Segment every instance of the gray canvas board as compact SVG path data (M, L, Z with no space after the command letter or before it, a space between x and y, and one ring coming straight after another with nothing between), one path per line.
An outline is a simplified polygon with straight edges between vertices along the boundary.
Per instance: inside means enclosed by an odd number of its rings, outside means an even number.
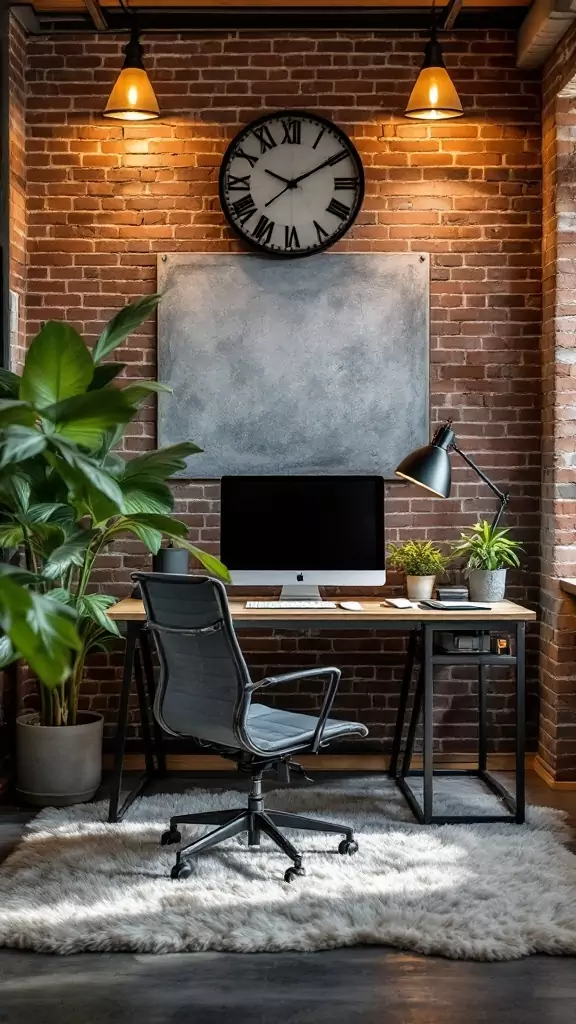
M173 394L159 396L159 444L164 445L190 439L202 446L205 453L190 458L186 476L214 478L229 474L377 474L391 478L398 463L412 449L429 441L429 260L427 254L398 254L330 253L290 261L245 254L167 254L158 260L158 288L165 294L158 312L158 350L159 380L173 387Z

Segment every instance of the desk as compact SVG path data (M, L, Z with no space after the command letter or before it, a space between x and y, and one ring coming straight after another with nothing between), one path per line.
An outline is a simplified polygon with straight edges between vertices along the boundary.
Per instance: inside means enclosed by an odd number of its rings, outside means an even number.
M433 778L440 774L476 775L503 800L510 811L508 815L482 816L481 821L525 821L525 625L536 618L535 612L508 601L493 604L490 611L442 611L422 608L398 609L383 605L380 600L359 598L363 611L348 611L340 608L304 609L247 609L244 598L230 598L230 609L235 628L328 629L363 629L409 633L408 651L401 689L389 773L403 793L417 820L423 824L469 822L479 819L461 816L442 818L433 814ZM154 678L144 608L140 600L130 598L120 601L107 612L112 619L126 622L126 650L118 716L118 725L108 821L119 821L150 780L165 772L161 731L154 721L151 735L149 711L154 689ZM433 768L433 667L440 665L476 665L479 671L479 703L480 717L478 770L438 772ZM487 736L486 731L487 668L491 665L514 665L516 670L516 794L515 799L486 771ZM476 631L512 633L515 637L515 653L510 655L476 654L442 655L434 651L434 634L440 630L448 632ZM136 683L141 716L146 771L120 808L119 803L127 724L129 696L133 678ZM411 764L415 734L421 712L424 717L423 771L412 771ZM403 754L402 745L415 667L419 659L419 671ZM408 776L423 776L423 806L419 804L407 781Z

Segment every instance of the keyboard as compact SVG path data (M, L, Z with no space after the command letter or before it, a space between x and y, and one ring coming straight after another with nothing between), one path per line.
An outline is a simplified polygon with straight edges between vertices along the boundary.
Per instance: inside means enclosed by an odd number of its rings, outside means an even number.
M248 609L268 609L273 610L277 609L281 610L286 609L312 609L337 608L336 602L327 601L301 600L281 600L263 601L254 600L252 601L246 601L245 607Z

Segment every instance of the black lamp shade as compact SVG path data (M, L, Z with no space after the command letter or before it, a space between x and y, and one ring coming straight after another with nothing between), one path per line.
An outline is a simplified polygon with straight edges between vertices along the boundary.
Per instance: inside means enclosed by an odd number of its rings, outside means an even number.
M415 450L402 461L395 471L397 476L414 483L440 497L445 498L450 497L451 485L451 465L449 453L449 449L454 439L454 434L448 423L438 429L431 443Z

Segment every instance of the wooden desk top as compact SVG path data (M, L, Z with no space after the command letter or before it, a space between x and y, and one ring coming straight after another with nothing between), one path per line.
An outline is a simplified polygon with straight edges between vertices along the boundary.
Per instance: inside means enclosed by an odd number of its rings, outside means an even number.
M306 628L316 619L325 628L329 628L330 624L356 623L361 628L364 620L385 624L390 627L397 621L401 630L401 623L432 621L512 621L536 621L536 612L507 600L493 604L490 611L452 611L414 608L398 609L383 605L380 600L358 598L363 607L363 611L351 611L340 608L300 609L250 609L245 607L246 598L234 598L229 601L233 620L241 620L243 626L247 627L253 623L255 628L271 623L276 624L279 619L288 624L302 622ZM120 621L145 621L145 615L142 601L129 598L120 601L107 611L110 618ZM347 596L344 600L354 600Z

